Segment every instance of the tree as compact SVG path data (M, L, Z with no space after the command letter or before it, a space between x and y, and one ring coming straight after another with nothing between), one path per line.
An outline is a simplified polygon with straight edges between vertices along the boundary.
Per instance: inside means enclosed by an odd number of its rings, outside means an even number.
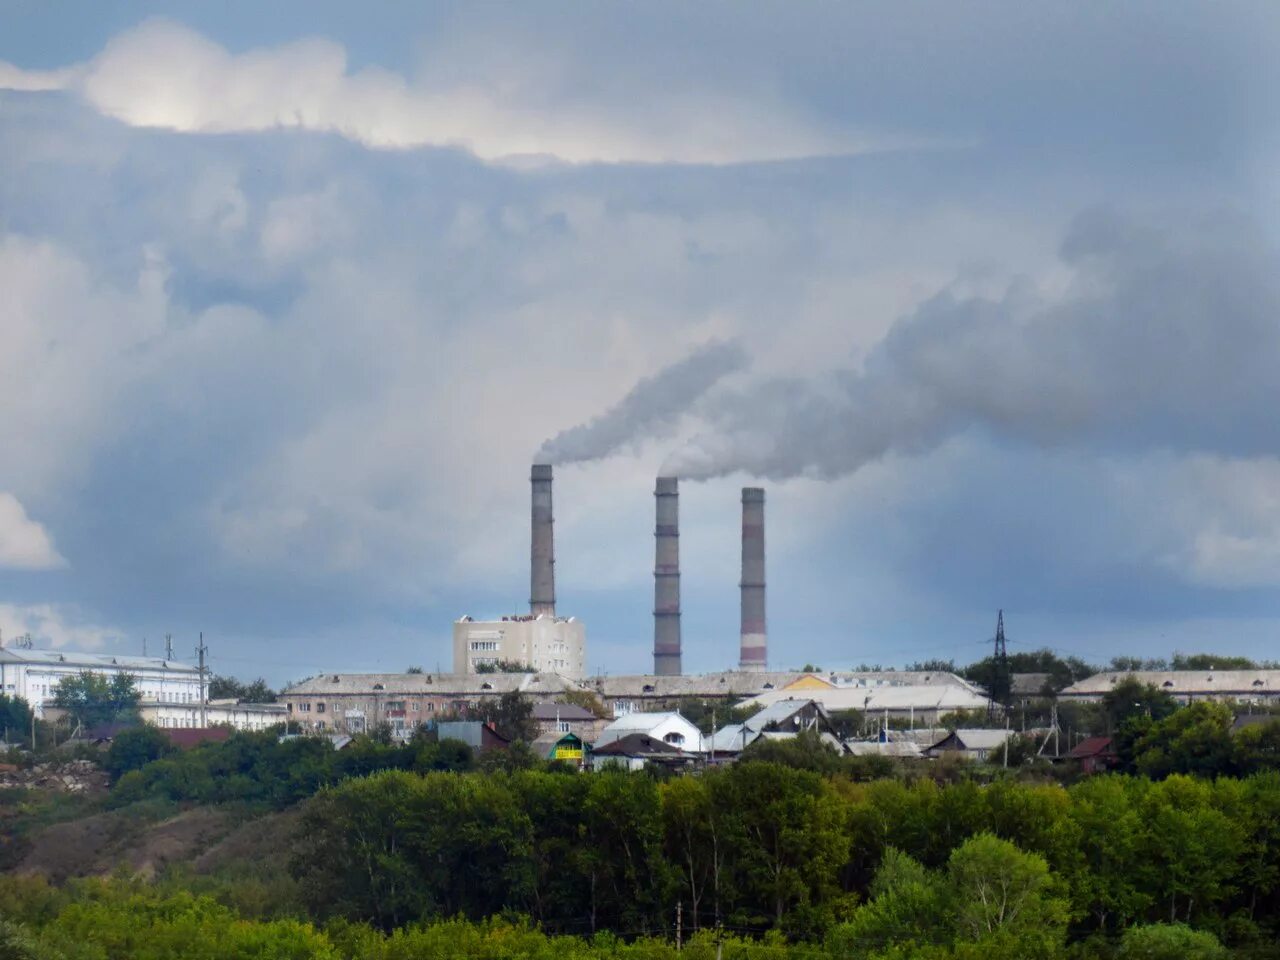
M424 674L424 669L420 666L411 666L406 670L406 674L411 675L419 675Z
M1200 653L1198 654L1175 654L1172 660L1171 666L1173 670L1254 670L1260 668L1256 662L1246 657Z
M272 703L276 701L277 695L261 676L248 684L243 683L236 678L220 676L214 676L209 682L207 689L209 700L233 699L238 702L261 703Z
M957 932L968 939L979 940L998 932L1013 931L1042 936L1046 946L1061 944L1064 938L1069 912L1067 901L1061 896L1044 859L1037 855L1022 852L1011 843L989 834L978 834L955 849L948 862L947 873L956 905Z
M722 881L727 853L720 821L729 812L718 810L705 777L678 777L660 786L666 856L679 875L680 897L691 906L691 927L696 930L706 920L706 925L718 925L722 919Z
M1109 670L1119 672L1146 671L1161 671L1169 669L1168 661L1162 658L1145 658L1130 656L1116 656L1110 661Z
M477 709L480 718L485 722L493 724L499 734L511 741L521 740L530 743L537 735L537 726L532 716L532 703L518 691L508 691L498 698L483 701Z
M1265 723L1247 726L1235 736L1234 753L1234 766L1243 775L1270 770L1280 770L1280 717Z
M27 701L23 698L0 694L0 733L6 743L29 742L32 723L32 711Z
M1177 702L1169 693L1150 684L1146 684L1132 677L1125 677L1103 695L1102 704L1109 730L1113 732L1118 731L1124 722L1132 718L1144 716L1153 721L1160 721L1177 710Z
M159 729L144 723L135 729L122 731L115 736L103 760L103 766L111 776L112 782L116 782L127 772L140 769L153 761L160 759L176 751L167 738Z
M1224 960L1228 955L1226 950L1211 932L1193 930L1182 923L1172 924L1155 924L1132 927L1125 931L1117 956L1118 960Z
M536 672L532 666L518 661L499 660L491 662L481 662L476 664L475 672L481 674L508 673L532 673Z
M1139 772L1155 780L1176 773L1213 777L1229 773L1234 765L1235 746L1231 734L1233 719L1232 711L1223 704L1201 701L1174 712L1162 720L1150 724L1133 742L1130 748L1134 765Z
M871 899L855 910L850 922L834 929L827 943L833 956L860 956L868 943L890 946L890 956L926 957L930 946L961 948L967 944L981 944L985 949L964 956L1003 957L1049 957L1062 948L1070 909L1044 859L990 834L979 834L965 841L952 852L944 870L931 871L911 857L890 847L870 887Z
M597 695L592 691L584 689L571 689L565 691L560 698L562 702L578 706L589 711L598 718L604 718L609 716L608 711Z
M740 756L739 763L758 761L776 764L799 770L807 770L830 774L839 771L843 765L841 755L814 730L805 730L792 737L777 739L761 737L747 747Z
M675 710L692 723L705 735L711 733L716 729L729 725L743 722L761 709L760 705L743 706L731 705L713 700L687 697L676 700Z
M137 716L137 707L141 698L133 676L126 673L117 673L109 677L86 670L61 679L55 689L53 705L75 719L80 725L90 728L111 722L134 720Z
M891 846L887 850L870 886L870 900L855 910L849 921L833 929L828 938L828 950L831 956L842 957L862 956L866 944L894 945L911 948L948 942L952 936L951 907L944 884L938 874L928 870L915 859Z
M1014 653L1007 656L1010 673L1049 673L1049 684L1054 693L1077 681L1093 675L1099 671L1078 657L1061 658L1048 648L1035 651ZM993 657L988 657L964 668L963 676L989 691L996 680L997 666Z

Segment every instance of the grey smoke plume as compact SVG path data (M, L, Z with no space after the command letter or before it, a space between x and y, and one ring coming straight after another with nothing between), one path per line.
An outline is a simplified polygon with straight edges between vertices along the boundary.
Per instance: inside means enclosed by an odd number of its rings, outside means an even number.
M661 469L692 480L738 471L774 479L800 475L830 477L846 474L890 453L924 452L960 433L977 429L998 441L1050 446L1076 445L1104 453L1163 448L1241 457L1280 452L1280 270L1260 228L1241 216L1221 213L1175 224L1134 222L1102 211L1077 218L1059 251L1073 278L1064 293L1044 300L1015 283L1001 299L961 298L943 291L895 326L859 371L838 371L819 381L776 380L722 396L704 412L705 427Z
M536 457L536 461L557 464L588 461L605 457L630 443L649 438L672 425L693 403L722 378L745 367L748 361L746 353L736 341L713 341L696 349L685 358L640 381L612 408L588 422L567 429L543 444Z

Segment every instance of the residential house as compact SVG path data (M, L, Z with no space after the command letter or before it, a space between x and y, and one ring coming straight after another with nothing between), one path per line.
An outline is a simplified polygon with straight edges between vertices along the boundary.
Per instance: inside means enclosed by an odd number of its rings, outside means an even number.
M824 688L805 688L804 696L818 703L828 713L854 710L879 719L893 718L936 725L942 716L960 710L987 710L988 699L973 686L964 681L960 683L896 684L828 686ZM742 706L769 706L795 696L789 689L765 692L745 701Z
M551 731L543 734L535 739L530 746L534 753L545 759L566 762L582 768L585 764L588 755L587 746L581 738L572 732L563 732Z
M498 733L492 724L479 721L443 721L436 724L437 735L440 740L450 739L461 741L467 744L477 753L483 754L493 750L506 750L510 745L510 740Z
M999 752L1009 737L1013 736L1013 731L1002 729L957 729L924 751L926 756L935 758L948 754L956 753L976 761L997 761L1001 758Z
M788 698L776 702L757 712L742 723L726 725L715 732L708 740L707 749L711 752L728 756L738 754L768 732L785 734L793 736L801 731L812 730L831 736L833 732L829 717L820 703L808 698ZM839 740L835 740L836 746L840 750Z
M1083 740L1067 753L1063 759L1078 762L1083 773L1090 774L1105 772L1116 767L1119 761L1111 737L1103 736L1095 736Z
M544 701L533 705L532 716L538 727L540 734L559 733L573 733L589 744L595 742L601 730L611 721L607 718L601 718L591 711L575 704Z
M687 752L696 754L704 751L703 736L697 726L677 712L634 713L625 714L612 721L601 730L593 746L593 752L597 752L602 748L615 741L634 734L640 734Z
M593 770L620 768L634 771L650 764L674 769L692 767L699 759L698 755L684 750L673 744L641 732L631 732L592 749L590 756L590 762Z

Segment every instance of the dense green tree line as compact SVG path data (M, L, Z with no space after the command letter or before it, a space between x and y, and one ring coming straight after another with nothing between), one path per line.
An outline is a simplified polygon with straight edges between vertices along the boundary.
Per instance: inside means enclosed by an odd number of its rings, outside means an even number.
M1012 867L1020 883L1035 886L1051 918L1036 925L1080 939L1095 934L1113 938L1135 923L1185 922L1238 942L1268 936L1280 909L1280 775L1210 781L1175 775L1161 782L1122 776L1097 777L1069 787L1000 781L992 784L879 781L864 784L762 762L748 763L660 783L640 774L606 773L587 777L537 771L485 776L388 772L326 788L307 806L293 869L315 917L359 917L387 929L424 917L526 915L555 933L671 934L678 903L687 929L718 927L759 934L772 929L801 940L818 941L849 923L885 927L885 916L910 916L931 901L930 915L947 918L930 943L947 947L972 925L960 902L982 871L971 863L1033 857ZM912 880L890 901L886 868Z
M325 738L299 737L281 739L274 731L233 734L227 741L206 743L184 753L170 749L161 731L145 726L118 735L102 762L115 781L110 801L117 807L146 798L203 803L248 802L283 808L315 794L322 786L382 770L410 770L419 772L475 769L477 764L468 745L452 740L437 742L424 736L396 745L368 737L356 737L346 749L337 752Z
M606 932L589 938L549 934L521 919L472 922L460 919L410 924L387 931L344 919L321 925L298 917L250 921L213 899L184 892L170 893L132 881L91 879L57 890L34 878L0 877L0 956L8 960L222 960L229 957L265 960L588 960L981 960L1261 960L1277 955L1265 945L1228 951L1214 934L1178 924L1136 924L1112 941L1091 940L1063 948L1066 902L1042 859L984 834L957 848L944 869L931 871L900 854L886 858L871 898L819 943L798 944L773 935L755 939L721 929L704 929L681 936L620 938Z

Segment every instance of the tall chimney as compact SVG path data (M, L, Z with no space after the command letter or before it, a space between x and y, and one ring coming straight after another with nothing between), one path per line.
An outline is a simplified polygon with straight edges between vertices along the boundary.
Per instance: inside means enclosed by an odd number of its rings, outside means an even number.
M537 616L541 614L555 616L554 555L552 496L552 466L548 464L533 464L531 471L532 502L531 507L531 590L530 605L532 615Z
M764 494L763 488L742 488L742 548L740 669L754 671L765 670L767 663L767 645L765 599Z
M679 676L682 672L678 512L678 480L674 477L660 477L656 479L655 496L656 515L655 540L654 661L654 674L661 676Z

